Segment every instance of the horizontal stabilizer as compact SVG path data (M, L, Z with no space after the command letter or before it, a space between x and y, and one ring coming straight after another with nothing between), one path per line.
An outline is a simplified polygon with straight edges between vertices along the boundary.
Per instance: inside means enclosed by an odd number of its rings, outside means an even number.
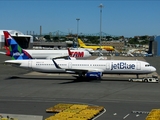
M5 54L7 53L5 52L0 52L0 54L6 55Z
M20 63L8 62L5 61L4 65L9 65L20 66L22 64Z

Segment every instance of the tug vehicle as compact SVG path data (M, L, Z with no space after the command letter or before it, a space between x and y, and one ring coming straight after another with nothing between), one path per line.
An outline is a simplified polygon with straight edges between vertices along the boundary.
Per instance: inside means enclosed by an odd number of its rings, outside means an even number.
M139 78L131 78L130 77L129 82L153 82L158 83L159 82L158 77L159 76L153 75L151 76L153 77L149 77Z

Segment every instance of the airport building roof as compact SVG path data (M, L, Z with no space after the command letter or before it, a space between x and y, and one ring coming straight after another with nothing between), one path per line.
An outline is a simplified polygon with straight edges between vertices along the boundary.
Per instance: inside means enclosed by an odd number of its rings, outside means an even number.
M7 31L12 35L16 35L17 32L19 36L20 35L25 35L21 32L16 30L0 30L0 36L2 34L3 36L3 31Z
M30 43L33 43L33 36L31 35L26 35L19 31L15 30L0 30L0 42L4 42L4 35L3 31L8 31L13 38L14 36L14 39L18 39L23 41L24 39L28 38L30 41ZM1 46L0 45L0 47L1 47Z
M8 31L11 35L12 36L16 36L27 37L31 37L31 35L26 35L19 31L15 30L0 30L0 35L4 35L3 32L4 31Z

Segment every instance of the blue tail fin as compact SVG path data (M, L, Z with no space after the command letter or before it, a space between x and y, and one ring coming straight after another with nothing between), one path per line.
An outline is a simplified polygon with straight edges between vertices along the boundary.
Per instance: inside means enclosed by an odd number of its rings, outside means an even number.
M7 46L5 47L8 47L10 51L10 56L11 56L13 60L26 59L32 59L31 55L30 55L18 45L18 44L11 36L8 32L9 31L3 31L6 43Z
M73 48L77 48L77 45L73 39Z

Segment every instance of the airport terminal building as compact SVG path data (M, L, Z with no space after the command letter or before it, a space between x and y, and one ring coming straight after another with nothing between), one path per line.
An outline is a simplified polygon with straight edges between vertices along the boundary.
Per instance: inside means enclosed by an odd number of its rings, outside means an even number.
M155 51L155 55L158 56L160 56L160 34L159 36L155 36L154 41L155 50L153 51Z
M33 48L33 36L29 35L25 35L21 32L16 30L0 30L0 49L3 49L6 43L5 42L3 31L8 31L11 35L17 42L22 48L26 49L31 48L29 49Z

